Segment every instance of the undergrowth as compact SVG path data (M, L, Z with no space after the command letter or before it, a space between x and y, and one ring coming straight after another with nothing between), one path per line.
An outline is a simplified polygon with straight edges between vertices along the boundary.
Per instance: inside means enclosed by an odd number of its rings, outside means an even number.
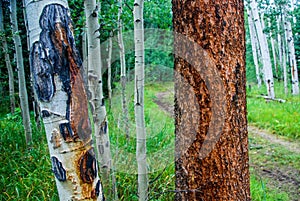
M276 97L287 101L283 103L276 101L267 101L263 98L259 97L267 91L263 85L259 90L256 86L251 87L251 89L248 88L247 95L247 99L248 117L249 123L261 128L266 129L276 134L280 135L285 136L291 139L300 139L300 96L285 95L283 92L283 88L281 84L276 84L275 86L276 92L275 90Z
M0 118L0 158L1 162L0 171L0 200L49 200L57 201L58 197L53 174L51 168L45 133L37 129L35 124L33 124L33 140L32 148L28 149L25 144L20 110L14 115L2 115ZM145 117L147 129L147 155L149 174L149 200L163 201L174 200L175 181L174 164L174 123L170 115L163 111L152 101L156 99L156 93L164 91L169 91L173 87L173 83L146 84L145 97ZM122 114L120 93L115 93L112 106L108 116L114 168L114 172L116 176L118 192L118 196L120 200L131 201L138 200L137 191L137 167L135 159L135 148L136 144L135 133L133 93L133 85L128 85L127 96L129 111L130 138L126 138L124 131L124 122L122 122ZM268 187L268 181L257 176L255 171L251 171L251 188L252 200L256 201L289 200L288 195ZM250 103L248 100L249 116L250 122L255 123L255 115L254 106L261 113L273 104L275 110L281 108L275 103L266 103L262 100L254 98L250 98ZM171 101L173 95L169 95L166 101ZM292 96L288 101L297 101ZM291 112L295 112L295 108L292 107ZM290 124L291 128L296 125Z

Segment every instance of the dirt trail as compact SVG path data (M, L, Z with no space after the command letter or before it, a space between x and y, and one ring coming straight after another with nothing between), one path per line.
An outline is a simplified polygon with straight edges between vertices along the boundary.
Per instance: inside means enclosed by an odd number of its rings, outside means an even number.
M253 150L251 150L251 145L250 146L250 165L253 170L254 174L260 177L269 179L268 185L273 188L279 189L279 191L283 190L289 194L291 200L300 201L300 171L289 166L289 164L284 166L279 164L275 161L268 161L267 163L263 163L260 161L255 161L254 156L252 159L251 155L264 155L274 151L273 145L278 145L283 148L293 153L300 154L300 143L291 142L272 134L268 131L262 130L253 126L248 126L249 137L263 139L265 142L259 142L255 144L256 147L252 148ZM170 104L170 101L168 101L170 95L174 93L173 91L167 91L165 92L160 92L156 94L156 98L154 101L160 108L173 117L174 117L174 105ZM254 150L256 149L261 149L259 150ZM297 163L297 161L294 162Z

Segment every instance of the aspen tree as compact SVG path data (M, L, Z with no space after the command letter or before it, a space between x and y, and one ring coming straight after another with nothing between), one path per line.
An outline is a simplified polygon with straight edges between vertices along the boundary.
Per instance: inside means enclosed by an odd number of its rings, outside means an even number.
M104 197L101 182L98 176L97 162L91 136L91 125L88 116L88 105L82 73L82 61L75 46L72 23L68 9L68 4L66 0L25 0L24 2L28 24L28 29L30 49L30 64L34 87L41 108L41 112L47 137L47 141L52 164L52 170L54 174L59 197L61 201L72 200L94 200L103 201Z
M24 64L22 52L22 46L20 37L19 32L17 20L17 11L16 0L10 0L11 8L11 19L13 35L14 42L15 46L17 65L18 70L19 92L20 103L22 116L22 119L25 132L26 144L29 145L32 141L32 130L31 128L30 117L28 99L25 77Z

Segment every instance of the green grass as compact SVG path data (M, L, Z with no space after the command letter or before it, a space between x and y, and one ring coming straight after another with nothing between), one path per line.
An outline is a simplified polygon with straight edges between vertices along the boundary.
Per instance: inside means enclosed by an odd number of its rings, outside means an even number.
M57 192L53 175L52 173L48 149L44 133L37 130L35 125L33 125L33 144L31 149L26 148L24 132L20 115L20 111L19 109L15 115L8 115L5 117L1 117L0 122L0 158L1 162L0 171L0 200L58 200Z
M258 98L259 95L265 93L265 88L257 89L258 88L253 86L251 90L248 89L247 99L248 117L249 123L261 128L266 129L270 131L279 135L285 136L292 139L300 139L300 96L284 95L281 85L275 85L276 93L276 97L287 100L283 103L273 101L267 102L262 98Z
M2 166L0 168L0 200L58 200L57 192L49 158L48 150L44 132L39 132L33 124L33 137L34 141L31 149L26 148L20 114L20 110L14 115L2 115L0 118L0 158ZM153 84L146 85L145 96L145 117L147 129L147 142L150 186L149 187L149 194L150 200L170 201L174 199L175 180L174 167L174 124L173 120L167 113L163 111L152 101L156 99L156 93L164 91L170 91L173 86L172 83L163 83ZM112 108L109 112L109 130L111 141L112 152L118 191L120 200L138 200L137 191L137 178L136 171L137 167L135 159L135 148L136 144L135 133L133 91L133 84L128 84L127 99L129 100L130 124L130 136L129 141L125 135L121 119L122 115L120 93L115 92L113 101ZM250 137L250 145L261 146L264 148L258 150L254 149L250 149L250 154L251 160L256 161L255 165L260 164L270 167L275 164L281 167L288 166L299 170L299 157L276 145L271 145L264 141ZM285 201L290 200L287 191L271 186L272 182L268 179L260 177L257 173L255 169L251 168L251 190L252 200L257 201L263 201L280 200ZM283 106L283 104L271 103L264 103L264 101L256 98L248 98L249 121L254 124L263 126L265 123L260 122L260 119L254 119L256 110L260 110L260 114L264 113L270 105L274 105L274 110L279 110L279 106ZM290 104L285 106L288 111L295 111L294 105ZM173 99L172 92L164 101L172 103ZM288 101L297 101L296 97L289 97ZM288 129L293 130L296 125L291 123ZM253 90L250 94L254 95L256 92ZM272 125L267 128L271 129ZM258 101L256 105L254 103Z

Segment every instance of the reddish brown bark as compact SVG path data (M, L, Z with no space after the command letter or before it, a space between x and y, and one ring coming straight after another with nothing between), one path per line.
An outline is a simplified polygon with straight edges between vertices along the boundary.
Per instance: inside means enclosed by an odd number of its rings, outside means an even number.
M175 98L176 149L176 200L250 200L248 151L245 82L245 37L243 0L231 0L227 1L219 0L212 1L206 0L189 1L185 0L173 0L173 20L175 35Z

